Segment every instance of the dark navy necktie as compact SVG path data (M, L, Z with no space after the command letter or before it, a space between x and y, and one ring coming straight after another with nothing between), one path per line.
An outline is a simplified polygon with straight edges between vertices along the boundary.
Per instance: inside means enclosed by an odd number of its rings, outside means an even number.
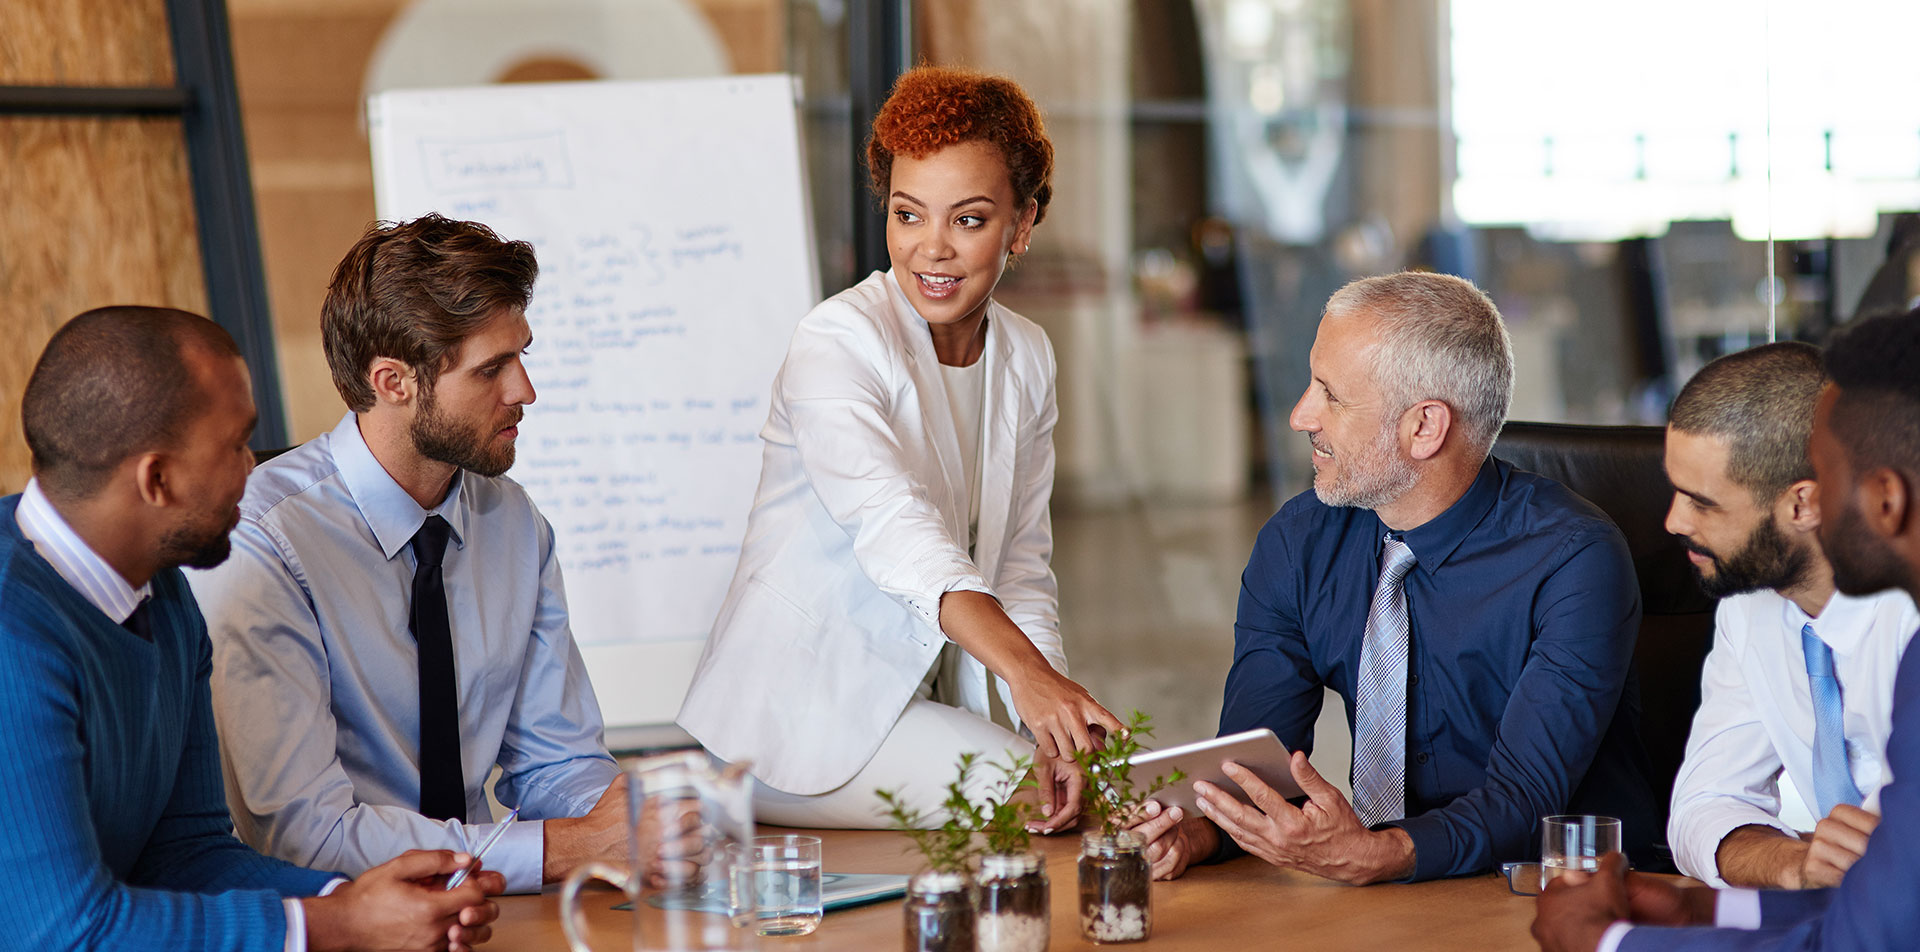
M451 531L448 523L438 515L429 515L411 541L417 563L413 581L409 628L416 641L418 659L420 802L420 813L435 819L467 820L465 788L461 757L457 685L442 562Z
M122 626L132 633L146 641L152 642L151 617L150 609L151 597L142 599L128 618L122 622Z

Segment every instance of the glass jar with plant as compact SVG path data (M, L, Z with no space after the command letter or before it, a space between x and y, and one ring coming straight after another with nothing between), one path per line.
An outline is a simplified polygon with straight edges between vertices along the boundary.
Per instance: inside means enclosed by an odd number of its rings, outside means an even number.
M977 937L979 952L1045 952L1050 938L1050 888L1044 857L1031 850L1031 837L1027 825L1037 813L1034 800L1021 794L1035 787L1030 758L1010 755L1010 761L989 764L1000 776L987 790L984 802L974 809L972 824L984 836L985 848L979 860ZM970 766L963 757L963 776Z
M974 835L979 813L966 796L966 786L976 754L962 754L958 778L946 786L946 796L938 812L945 812L945 819L936 826L931 822L936 813L916 809L903 798L900 791L875 790L884 806L890 829L906 834L920 853L927 868L910 878L905 910L906 952L976 952L976 891L970 863L976 851Z
M1097 827L1083 834L1078 870L1082 933L1097 944L1144 941L1151 933L1150 872L1143 840L1128 830L1147 801L1164 788L1185 778L1179 770L1140 786L1131 777L1131 758L1143 748L1139 738L1151 736L1150 716L1135 710L1126 729L1109 734L1098 748L1074 753L1085 781L1082 793L1082 814Z

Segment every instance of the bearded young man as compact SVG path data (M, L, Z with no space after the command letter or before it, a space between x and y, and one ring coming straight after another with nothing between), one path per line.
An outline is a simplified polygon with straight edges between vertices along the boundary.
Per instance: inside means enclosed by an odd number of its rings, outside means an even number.
M1668 836L1681 871L1714 885L1798 888L1833 886L1857 860L1879 820L1873 806L1888 774L1883 760L1889 731L1895 670L1920 618L1906 594L1893 590L1859 597L1836 594L1831 568L1814 539L1821 520L1807 447L1815 403L1825 378L1818 349L1804 343L1776 343L1722 357L1700 370L1675 399L1667 434L1666 467L1675 492L1666 528L1684 539L1704 590L1719 602L1714 645L1704 664L1702 698L1673 794ZM1782 821L1778 780L1783 770L1820 820L1807 838Z
M1549 885L1539 900L1532 933L1546 952L1685 950L1692 952L1851 950L1881 952L1912 949L1920 932L1920 855L1913 847L1920 839L1920 654L1904 653L1896 676L1886 764L1892 778L1880 792L1885 817L1848 875L1834 888L1798 891L1681 887L1669 880L1629 871L1625 856L1603 856L1597 872L1564 874ZM1903 315L1874 318L1845 327L1830 343L1824 359L1829 380L1816 402L1809 446L1821 515L1817 536L1839 592L1862 596L1894 587L1920 598L1920 390L1920 309Z
M1639 592L1624 539L1605 515L1561 486L1488 456L1509 405L1513 374L1510 342L1493 302L1465 280L1440 275L1404 273L1355 281L1330 298L1309 357L1313 378L1290 420L1314 445L1315 488L1291 500L1263 527L1244 575L1220 730L1270 728L1293 753L1292 774L1311 800L1298 809L1236 764L1226 770L1258 806L1248 806L1206 783L1195 784L1205 818L1168 810L1139 825L1157 878L1177 877L1189 864L1243 849L1269 862L1356 884L1460 875L1537 855L1540 817L1572 811L1620 817L1630 848L1645 856L1662 820L1636 730L1637 705L1626 685L1640 614ZM1353 803L1315 772L1306 758L1326 687L1345 698L1354 739Z
M408 223L375 225L351 250L332 276L321 322L332 379L351 410L332 431L259 467L249 479L231 561L191 578L216 644L214 690L233 819L242 839L285 860L356 872L414 847L475 848L493 829L484 783L497 764L496 797L527 820L506 831L487 858L513 892L535 890L589 859L625 859L624 782L603 744L600 710L570 630L552 529L518 484L501 476L513 462L517 425L535 393L519 358L532 341L525 313L537 269L531 245L503 240L484 226L430 215Z

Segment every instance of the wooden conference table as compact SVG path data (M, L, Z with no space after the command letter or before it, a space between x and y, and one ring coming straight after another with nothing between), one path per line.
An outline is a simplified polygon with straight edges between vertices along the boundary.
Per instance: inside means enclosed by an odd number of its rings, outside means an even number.
M1535 900L1510 894L1503 878L1492 874L1409 885L1385 884L1356 888L1273 867L1246 857L1219 865L1193 868L1179 880L1153 884L1153 928L1150 940L1130 947L1214 952L1249 947L1316 949L1525 950L1536 948L1528 933ZM793 950L896 950L904 941L902 900L828 913L812 936L759 939L762 952ZM768 827L763 833L808 832L823 838L823 866L828 872L909 873L918 868L917 857L904 852L906 838L894 833L865 831L792 831ZM504 952L560 952L567 948L560 926L557 889L542 894L504 897L489 949ZM1047 860L1052 900L1052 950L1094 947L1079 932L1077 902L1078 834L1033 839ZM582 891L593 942L597 952L630 952L631 913L611 909L625 897L610 890Z

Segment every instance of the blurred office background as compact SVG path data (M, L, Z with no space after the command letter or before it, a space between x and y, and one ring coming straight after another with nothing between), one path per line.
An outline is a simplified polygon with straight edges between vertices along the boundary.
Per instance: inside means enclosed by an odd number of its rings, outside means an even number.
M333 264L375 214L361 101L375 90L477 83L791 72L804 79L803 125L824 290L849 286L873 264L878 208L858 185L857 133L900 63L962 64L1014 76L1041 102L1058 151L1055 205L1000 299L1048 328L1061 360L1056 562L1074 672L1110 706L1153 711L1167 741L1211 734L1227 663L1239 573L1261 520L1306 480L1306 443L1286 429L1321 302L1350 278L1412 266L1461 274L1485 287L1508 319L1519 361L1514 419L1591 423L1661 423L1670 394L1707 359L1775 336L1815 340L1863 306L1902 307L1920 286L1903 245L1920 205L1920 98L1905 95L1920 6L1861 0L1619 0L1606 4L1445 0L228 0L231 52L257 218L266 310L288 443L324 432L343 412L320 353L316 312ZM205 310L176 118L54 120L0 113L0 278L10 293L12 354L1 366L0 488L17 491L26 474L14 411L29 362L58 321L104 299L138 299ZM166 16L208 0L10 0L0 12L0 85L166 84L171 78ZM1344 749L1317 756L1330 775L1345 778Z

